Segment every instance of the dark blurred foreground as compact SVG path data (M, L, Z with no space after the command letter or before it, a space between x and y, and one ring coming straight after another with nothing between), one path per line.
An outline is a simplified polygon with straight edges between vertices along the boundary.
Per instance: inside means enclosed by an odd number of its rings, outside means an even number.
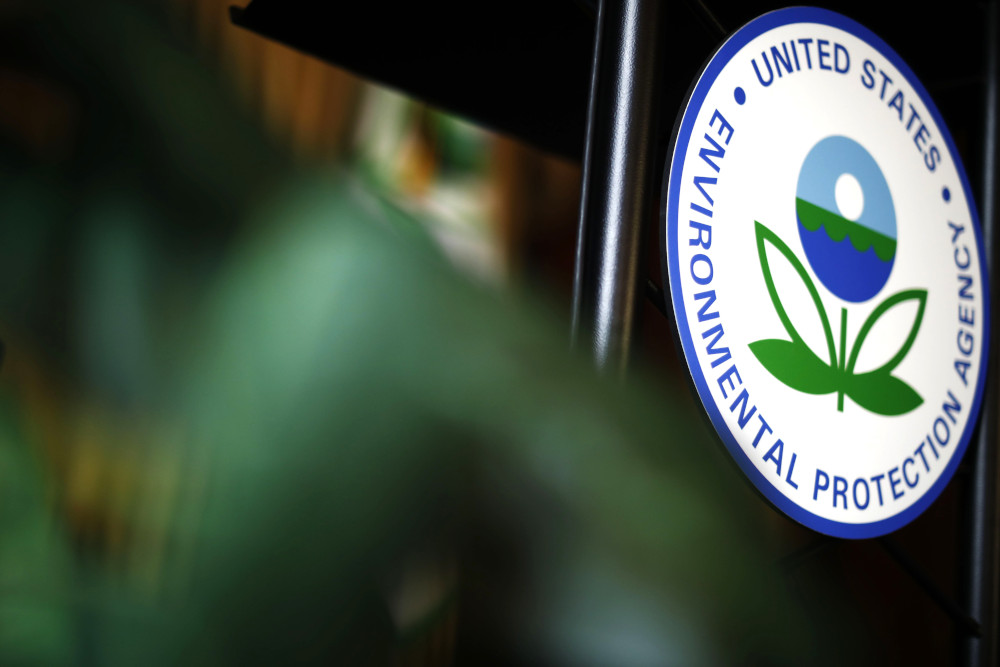
M806 616L767 554L752 496L685 400L637 382L628 387L602 381L566 350L565 325L522 297L469 284L442 257L416 219L343 166L306 174L265 141L159 19L160 5L52 2L0 6L0 330L7 349L0 394L0 664L230 664L300 662L343 664L796 664L840 661L851 649L835 648L834 608Z

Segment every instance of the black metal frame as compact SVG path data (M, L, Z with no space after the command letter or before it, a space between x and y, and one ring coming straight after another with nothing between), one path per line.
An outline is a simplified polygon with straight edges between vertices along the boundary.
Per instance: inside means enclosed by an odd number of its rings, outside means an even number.
M990 340L987 381L978 433L973 449L966 456L972 460L971 486L967 502L969 522L965 530L966 561L965 606L972 618L977 620L981 628L981 633L968 635L962 645L962 660L965 665L995 665L1000 663L997 632L998 612L998 547L997 422L998 378L996 335ZM1000 187L998 120L997 115L1000 105L1000 11L997 0L992 0L986 5L984 78L982 181L980 214L990 283L992 304L996 305L997 278L996 254L997 194Z
M662 3L639 0L624 0L620 2L600 2L598 7L583 167L580 222L577 241L572 329L574 344L588 341L598 369L622 372L627 365L640 283L640 245L645 221L655 208L655 110L663 30L660 21Z
M652 186L664 165L650 159L655 141L656 62L663 33L659 0L599 0L583 168L583 188L577 245L573 310L573 341L589 347L599 370L623 375L627 367L638 295L642 289L667 316L662 292L642 276L639 246L644 220L656 217L658 204ZM997 348L994 336L989 342L987 385L977 436L966 456L972 467L967 503L969 520L963 534L965 582L962 606L940 590L915 562L891 538L879 538L879 544L961 630L961 664L972 666L998 665L998 593L997 376ZM989 1L986 12L983 120L982 204L980 209L993 304L995 300L997 194L1000 190L1000 141L997 115L1000 107L1000 15L997 0ZM831 537L786 558L783 564L792 568L830 542ZM695 3L705 23L724 32L717 19L700 0Z

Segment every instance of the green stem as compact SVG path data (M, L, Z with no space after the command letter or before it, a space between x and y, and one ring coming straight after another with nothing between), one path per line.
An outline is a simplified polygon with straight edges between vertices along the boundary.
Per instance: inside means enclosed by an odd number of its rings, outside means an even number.
M847 336L847 312L846 308L842 308L841 319L839 366L840 374L840 388L838 391L838 411L843 413L844 397L844 392L843 388L845 380L844 374L847 358L847 346L846 342Z

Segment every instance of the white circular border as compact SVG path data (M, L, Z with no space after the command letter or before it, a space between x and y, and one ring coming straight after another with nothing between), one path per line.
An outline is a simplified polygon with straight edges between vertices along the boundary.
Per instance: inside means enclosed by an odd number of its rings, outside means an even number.
M807 7L797 7L779 10L760 16L733 33L708 61L691 89L676 126L668 155L669 160L664 176L661 228L667 237L661 246L664 283L669 285L673 302L675 331L680 342L697 392L716 431L736 462L757 489L776 507L801 524L828 535L856 539L874 537L892 532L916 518L936 499L952 477L962 458L977 423L984 388L987 363L990 319L989 285L983 260L985 256L978 216L965 171L947 127L923 85L897 53L875 34L856 22L832 11ZM677 222L681 168L701 106L719 74L745 45L772 29L797 23L818 23L842 30L867 43L902 73L932 117L958 174L975 234L982 289L983 334L981 340L988 342L981 352L973 404L958 444L946 466L929 489L917 500L901 511L884 519L867 523L846 523L819 516L797 504L773 485L758 469L742 449L722 417L697 361L697 355L686 316L678 263Z

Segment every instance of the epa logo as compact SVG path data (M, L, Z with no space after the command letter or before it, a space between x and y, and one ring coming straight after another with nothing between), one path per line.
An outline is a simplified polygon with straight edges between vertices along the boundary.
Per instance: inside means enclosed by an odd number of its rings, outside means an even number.
M897 226L891 193L878 164L860 144L844 136L830 136L817 143L809 152L800 170L795 201L799 235L806 259L824 288L845 302L837 318L826 311L817 287L800 260L780 237L761 222L756 222L756 247L770 299L790 339L765 339L750 343L750 349L765 368L782 383L806 394L837 394L837 410L843 412L845 395L866 410L882 415L900 415L915 409L924 400L907 382L892 373L905 358L919 333L927 297L927 289L904 289L885 298L869 311L854 341L848 340L848 317L879 295L891 272L897 250ZM813 351L799 333L780 298L768 260L767 245L778 251L795 270L795 274L808 292L822 325L826 349ZM880 318L895 307L912 300L918 304L913 322L894 354L876 369L859 374L855 365L867 337Z
M671 298L676 332L694 389L721 442L749 480L779 510L808 527L837 537L862 538L886 534L913 520L935 500L956 471L975 428L983 394L990 320L988 285L980 227L967 178L948 130L924 87L902 59L875 34L850 19L823 9L796 7L764 14L736 31L706 63L677 122L663 189L661 264Z

